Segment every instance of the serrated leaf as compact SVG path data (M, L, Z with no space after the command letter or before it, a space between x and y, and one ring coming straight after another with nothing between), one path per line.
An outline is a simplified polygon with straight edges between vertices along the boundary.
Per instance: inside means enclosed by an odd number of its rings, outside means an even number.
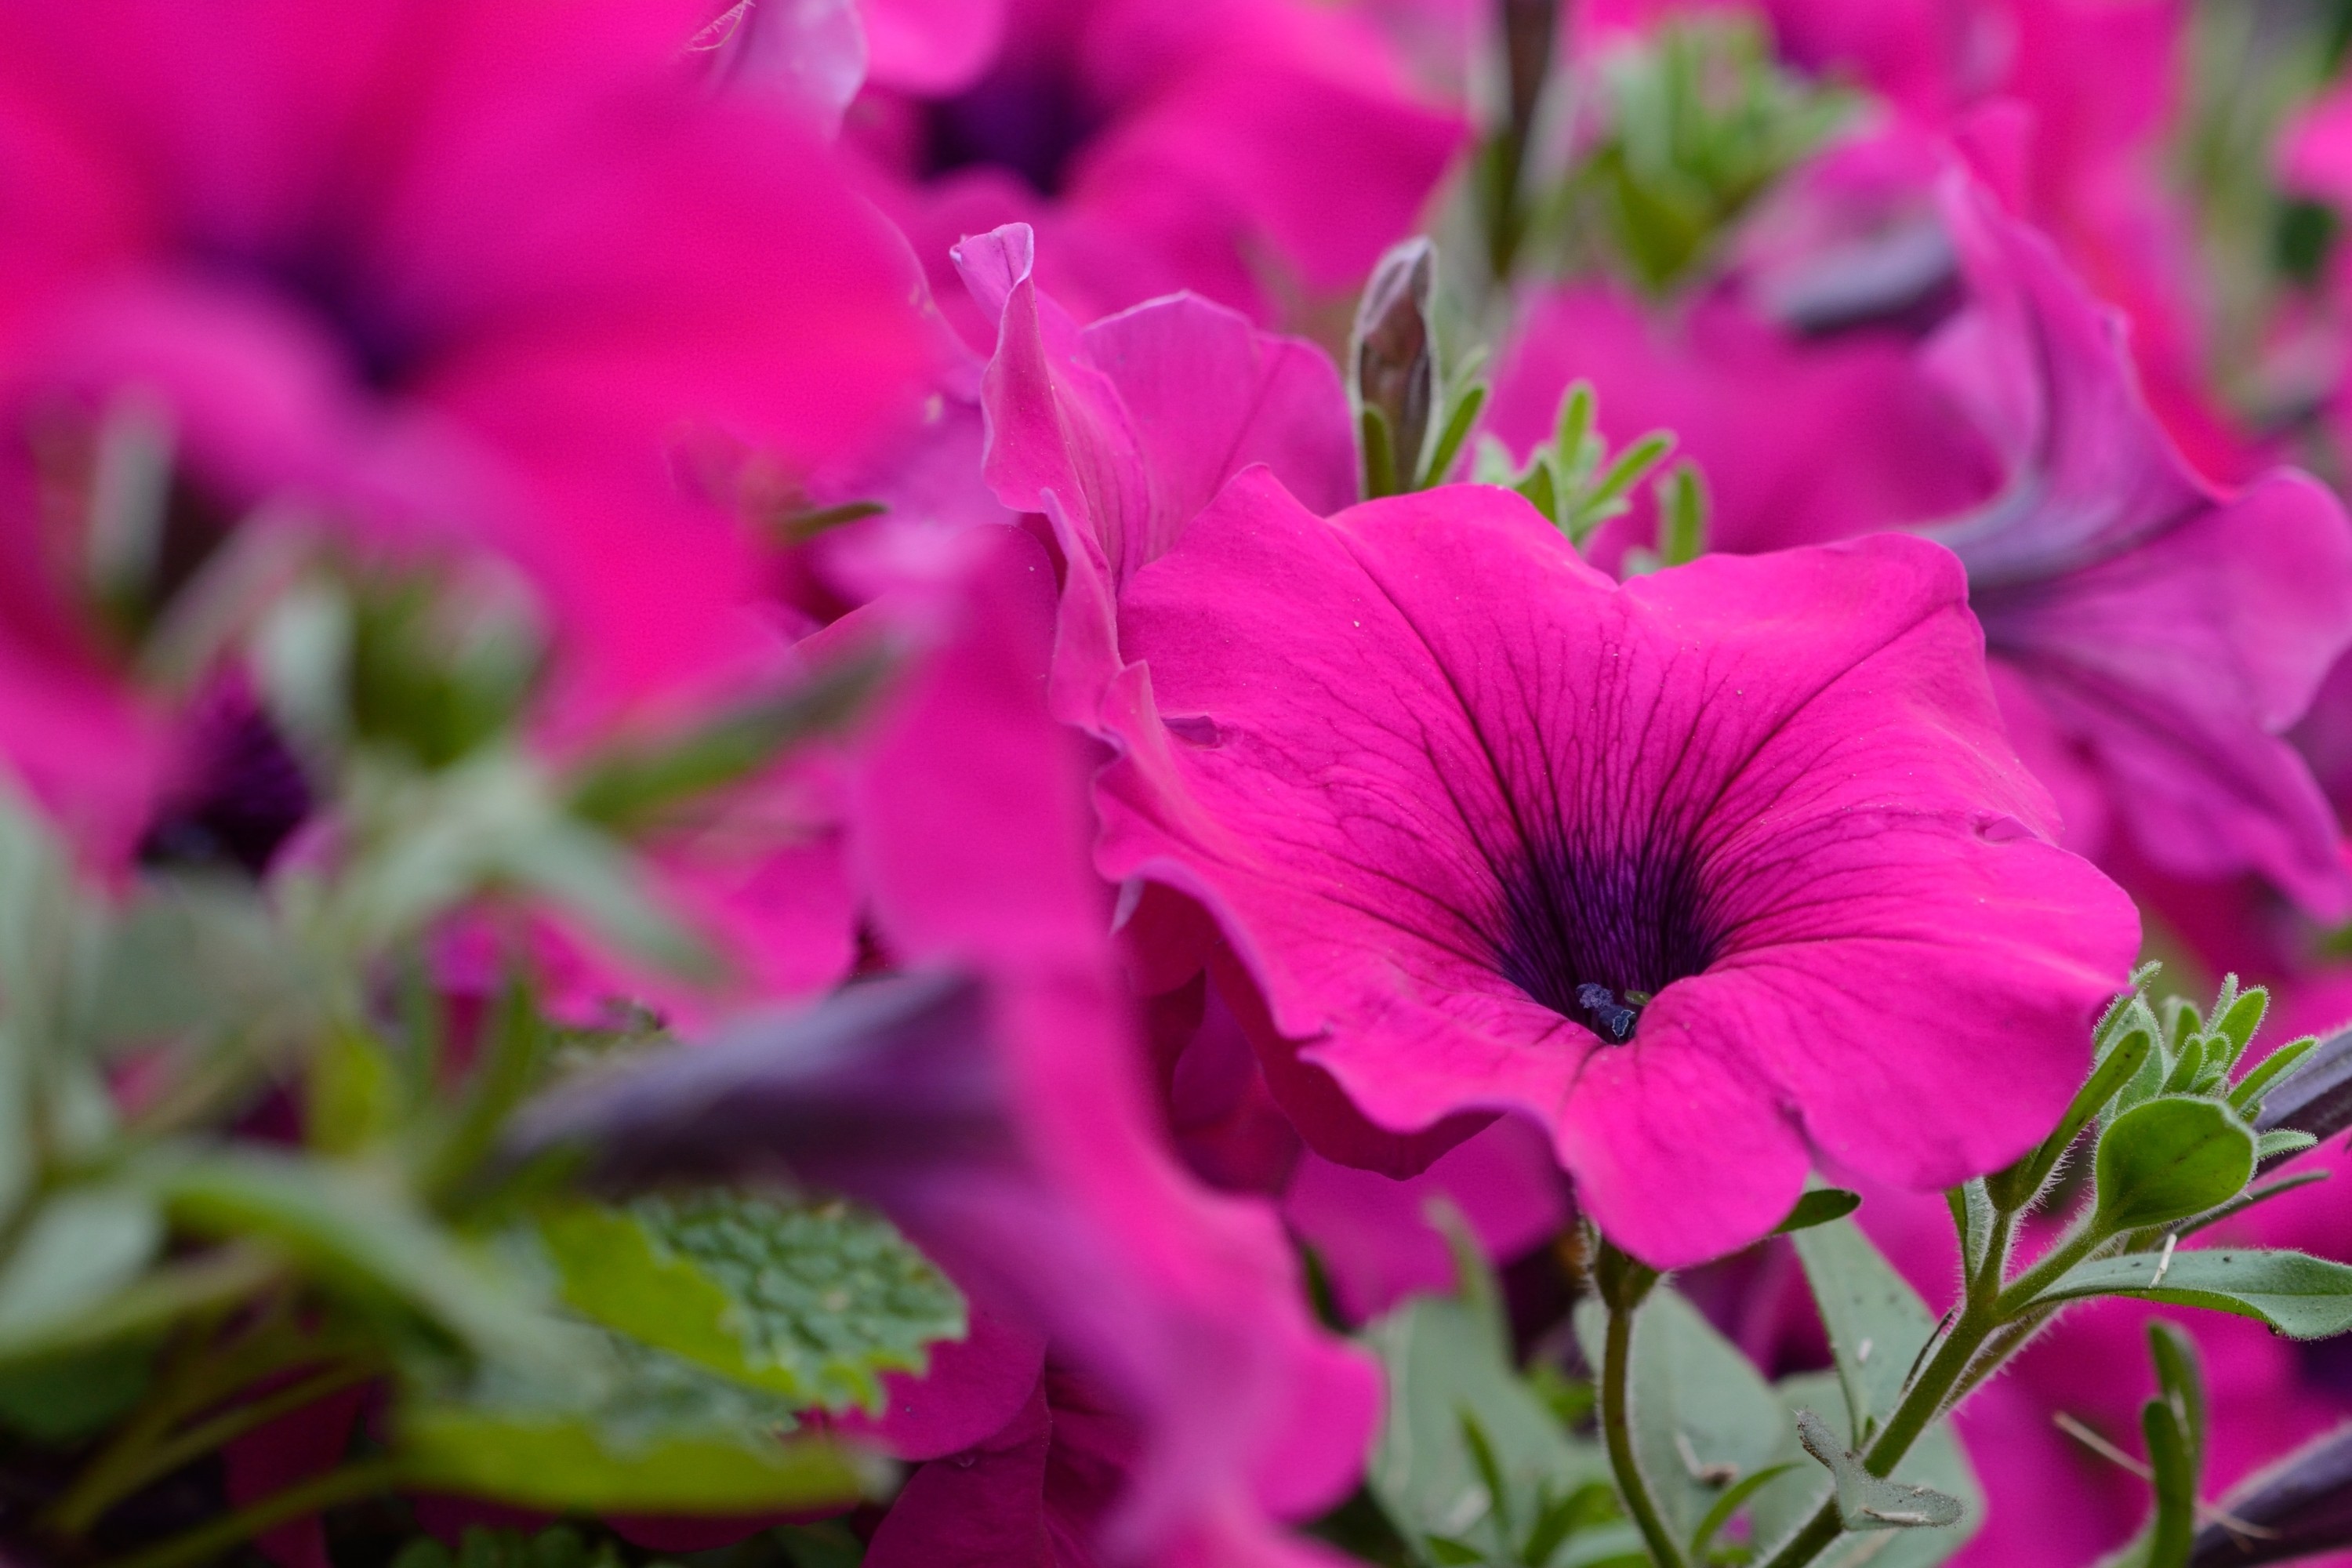
M1929 1427L1896 1468L1895 1479L1957 1498L1963 1507L1959 1521L1949 1526L1883 1531L1839 1542L1814 1561L1822 1568L1934 1568L1962 1549L1981 1526L1985 1513L1983 1493L1948 1420ZM1757 1542L1776 1542L1790 1533L1832 1493L1832 1482L1801 1447L1792 1422L1780 1460L1795 1460L1801 1468L1762 1489L1750 1506L1751 1535ZM1786 1379L1775 1390L1788 1408L1820 1412L1838 1442L1851 1448L1853 1440L1839 1414L1840 1388L1833 1373L1821 1372Z
M1793 1240L1828 1335L1839 1381L1844 1393L1850 1429L1863 1432L1864 1442L1895 1409L1911 1365L1936 1331L1936 1317L1853 1221L1843 1220L1798 1235Z
M1958 1522L1963 1511L1959 1500L1935 1489L1874 1476L1820 1415L1807 1408L1795 1413L1800 1439L1808 1452L1832 1472L1842 1522L1846 1531L1858 1532L1894 1529L1943 1528Z
M1372 1496L1400 1532L1434 1554L1439 1538L1507 1562L1516 1544L1497 1528L1501 1517L1541 1521L1546 1488L1555 1501L1607 1477L1607 1463L1598 1445L1571 1438L1510 1364L1487 1298L1475 1284L1461 1296L1414 1298L1369 1326L1363 1336L1386 1373L1386 1414L1366 1476ZM1499 1509L1465 1435L1465 1414L1475 1422L1507 1494Z
M677 1195L652 1194L617 1207L572 1203L541 1215L538 1228L559 1268L567 1301L601 1322L725 1375L807 1405L878 1407L883 1372L925 1370L929 1345L966 1333L966 1308L957 1289L878 1215L838 1202L808 1207L719 1187Z
M2132 1254L2078 1264L2037 1298L2042 1304L2113 1294L2218 1310L2262 1321L2275 1331L2294 1339L2321 1339L2352 1330L2352 1268L2293 1251L2214 1249Z
M2096 1195L2095 1224L2110 1235L2186 1218L2226 1202L2243 1189L2254 1172L2254 1134L2225 1105L2207 1099L2165 1096L2137 1106L2110 1121L2101 1135L2095 1160Z
M1668 1527L1678 1539L1689 1539L1725 1488L1774 1460L1783 1446L1790 1421L1771 1390L1747 1358L1672 1288L1661 1283L1645 1299L1633 1326L1633 1352L1629 1390L1636 1456ZM1575 1328L1589 1362L1601 1365L1607 1316L1598 1301L1589 1299L1576 1310Z

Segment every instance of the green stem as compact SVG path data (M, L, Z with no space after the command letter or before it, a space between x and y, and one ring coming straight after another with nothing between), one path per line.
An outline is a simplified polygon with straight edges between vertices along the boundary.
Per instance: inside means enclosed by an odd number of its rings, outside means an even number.
M2061 1239L2044 1256L2000 1292L1995 1307L1997 1315L2003 1320L2016 1316L2031 1305L2036 1296L2094 1252L2110 1237L2085 1221L2080 1229Z
M1908 1386L1885 1425L1863 1455L1864 1467L1875 1476L1887 1477L1947 1406L1988 1338L2001 1326L2000 1302L2008 1298L1999 1286L2017 1216L2006 1213L1996 1217L1982 1266L1967 1279L1962 1310L1947 1336ZM1765 1563L1762 1568L1799 1568L1810 1563L1844 1531L1833 1493Z
M102 1564L100 1568L194 1568L251 1538L294 1520L398 1488L403 1479L403 1468L397 1460L380 1458L350 1465L300 1483L148 1548Z
M1608 1455L1625 1506L1643 1538L1656 1568L1686 1568L1685 1556L1663 1521L1640 1470L1633 1441L1628 1397L1634 1307L1609 1300L1601 1386L1601 1422Z
M382 1366L372 1362L339 1365L229 1409L160 1442L160 1433L149 1434L149 1441L133 1450L109 1457L113 1462L94 1464L54 1511L57 1527L67 1533L81 1534L123 1500L158 1478L165 1476L251 1430L379 1373Z

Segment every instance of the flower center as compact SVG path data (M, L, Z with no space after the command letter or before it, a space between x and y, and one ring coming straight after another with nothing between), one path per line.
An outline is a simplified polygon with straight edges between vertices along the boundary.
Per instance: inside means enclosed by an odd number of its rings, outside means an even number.
M1560 847L1530 855L1506 882L1496 962L1503 975L1536 1002L1590 1028L1606 1043L1622 1044L1633 1037L1643 1006L1668 984L1702 973L1715 958L1717 942L1697 858L1685 847L1672 846L1602 854Z

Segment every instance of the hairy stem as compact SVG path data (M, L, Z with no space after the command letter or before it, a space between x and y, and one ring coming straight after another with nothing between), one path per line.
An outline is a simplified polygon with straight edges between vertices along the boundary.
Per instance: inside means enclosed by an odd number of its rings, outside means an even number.
M1657 1568L1685 1568L1685 1560L1678 1544L1665 1526L1642 1475L1633 1442L1629 1405L1632 1336L1635 1306L1610 1299L1601 1382L1601 1423L1609 1458L1625 1507L1640 1531Z
M1874 1475L1886 1478L1947 1407L1990 1336L2001 1326L2001 1303L2010 1294L2001 1289L2000 1278L2017 1219L2012 1213L1996 1216L1983 1264L1968 1278L1962 1308L1948 1334L1909 1384L1886 1424L1862 1456L1864 1467ZM1762 1568L1803 1568L1844 1532L1833 1494L1765 1563Z

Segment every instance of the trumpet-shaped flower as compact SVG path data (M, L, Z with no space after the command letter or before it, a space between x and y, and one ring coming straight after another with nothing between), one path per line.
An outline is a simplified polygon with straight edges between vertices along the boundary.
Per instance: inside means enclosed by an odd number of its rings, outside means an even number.
M2121 891L2052 841L2053 808L2003 738L1958 562L1938 547L1898 536L1757 558L1712 558L1619 587L1587 566L1532 510L1505 491L1457 488L1362 506L1319 521L1258 471L1240 477L1121 596L1123 757L1105 774L1105 870L1178 885L1214 908L1266 997L1271 1021L1376 1126L1402 1132L1512 1108L1544 1124L1589 1213L1628 1248L1671 1267L1752 1241L1785 1214L1815 1160L1917 1186L1940 1186L2011 1158L2047 1128L2084 1068L2091 1016L2122 981L2138 935ZM1328 1100L1292 1104L1310 1144L1346 1142Z

